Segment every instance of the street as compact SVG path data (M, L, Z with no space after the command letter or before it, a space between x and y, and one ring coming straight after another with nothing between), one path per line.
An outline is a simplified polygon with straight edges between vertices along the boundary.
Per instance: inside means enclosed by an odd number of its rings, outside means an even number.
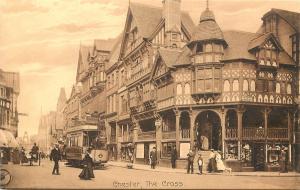
M61 175L51 175L53 165L54 164L47 160L43 160L40 166L36 165L32 166L9 165L4 165L3 167L9 170L13 177L12 181L7 188L39 188L82 189L87 188L91 189L95 188L114 189L142 189L146 188L181 189L189 189L193 188L202 189L207 189L211 188L216 189L234 189L238 188L249 189L299 189L300 185L299 181L300 177L279 177L281 176L271 177L217 175L202 175L177 173L159 172L149 171L130 169L113 166L109 166L103 170L94 170L95 179L89 180L88 181L80 180L78 176L81 170L80 168L75 168L64 165L64 163L60 163L60 171Z

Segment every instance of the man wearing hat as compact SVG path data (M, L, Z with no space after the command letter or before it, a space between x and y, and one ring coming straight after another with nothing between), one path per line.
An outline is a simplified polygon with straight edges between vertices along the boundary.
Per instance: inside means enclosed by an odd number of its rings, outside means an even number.
M157 154L156 147L153 147L153 149L150 153L150 160L151 168L154 169L155 169L156 164L157 160Z
M53 159L54 163L54 169L53 167L52 175L55 175L56 172L56 175L60 175L59 170L59 165L58 163L60 159L61 161L61 154L60 152L58 143L55 143L55 145L51 152L50 157L51 162Z
M199 175L202 175L203 159L200 152L197 154L199 155L198 158L198 165L199 171Z

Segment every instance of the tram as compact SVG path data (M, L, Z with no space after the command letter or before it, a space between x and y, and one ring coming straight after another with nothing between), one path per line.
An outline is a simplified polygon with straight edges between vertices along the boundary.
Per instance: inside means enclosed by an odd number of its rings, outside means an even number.
M73 127L67 130L67 145L65 149L65 157L69 165L76 166L80 166L84 163L82 161L88 149L92 147L91 155L93 159L95 166L103 167L106 162L107 164L108 158L108 151L106 145L106 140L105 133L101 130L98 129L97 125L81 125L79 126Z

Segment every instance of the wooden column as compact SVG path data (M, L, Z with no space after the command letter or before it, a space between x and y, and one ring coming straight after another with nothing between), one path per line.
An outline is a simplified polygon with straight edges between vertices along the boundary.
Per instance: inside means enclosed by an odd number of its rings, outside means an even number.
M195 114L192 109L191 111L190 109L189 113L190 119L190 146L191 144L190 148L193 149L194 147L194 135L195 119Z
M180 120L180 116L181 114L180 112L176 110L175 112L176 120L176 144L177 156L179 159L180 155L180 138L181 140L180 133L180 129L181 131L180 126L180 122L179 124Z
M223 160L225 157L225 138L226 132L225 134L226 127L225 129L226 116L226 112L222 107L221 112L221 126L222 142L222 150Z
M238 160L241 160L241 149L242 133L242 119L244 111L245 110L241 107L239 107L237 111L238 127Z
M160 117L156 118L155 124L156 130L156 145L157 155L157 159L158 163L159 163L161 156L161 150L162 152L161 148L162 134L162 119L163 118Z
M288 123L288 138L289 140L288 153L289 164L291 164L292 158L291 160L292 154L291 155L292 150L291 149L292 145L291 147L292 141L292 126L291 115L290 111L287 111Z
M271 111L271 109L267 107L264 110L264 129L265 145L265 163L269 162L268 161L268 155L267 146L267 142L268 134L267 136L268 130L268 116Z

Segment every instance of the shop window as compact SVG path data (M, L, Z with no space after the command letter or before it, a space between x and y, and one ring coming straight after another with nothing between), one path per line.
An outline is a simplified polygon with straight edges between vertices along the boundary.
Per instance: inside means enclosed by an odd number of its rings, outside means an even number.
M176 147L176 143L174 142L168 142L166 143L162 143L162 157L169 157L171 156L171 152L174 146L175 147Z
M233 83L233 91L239 91L239 81L238 80L234 80Z
M227 147L226 145L225 154L225 159L228 160L237 160L238 158L238 146L236 142L230 142L226 143Z

